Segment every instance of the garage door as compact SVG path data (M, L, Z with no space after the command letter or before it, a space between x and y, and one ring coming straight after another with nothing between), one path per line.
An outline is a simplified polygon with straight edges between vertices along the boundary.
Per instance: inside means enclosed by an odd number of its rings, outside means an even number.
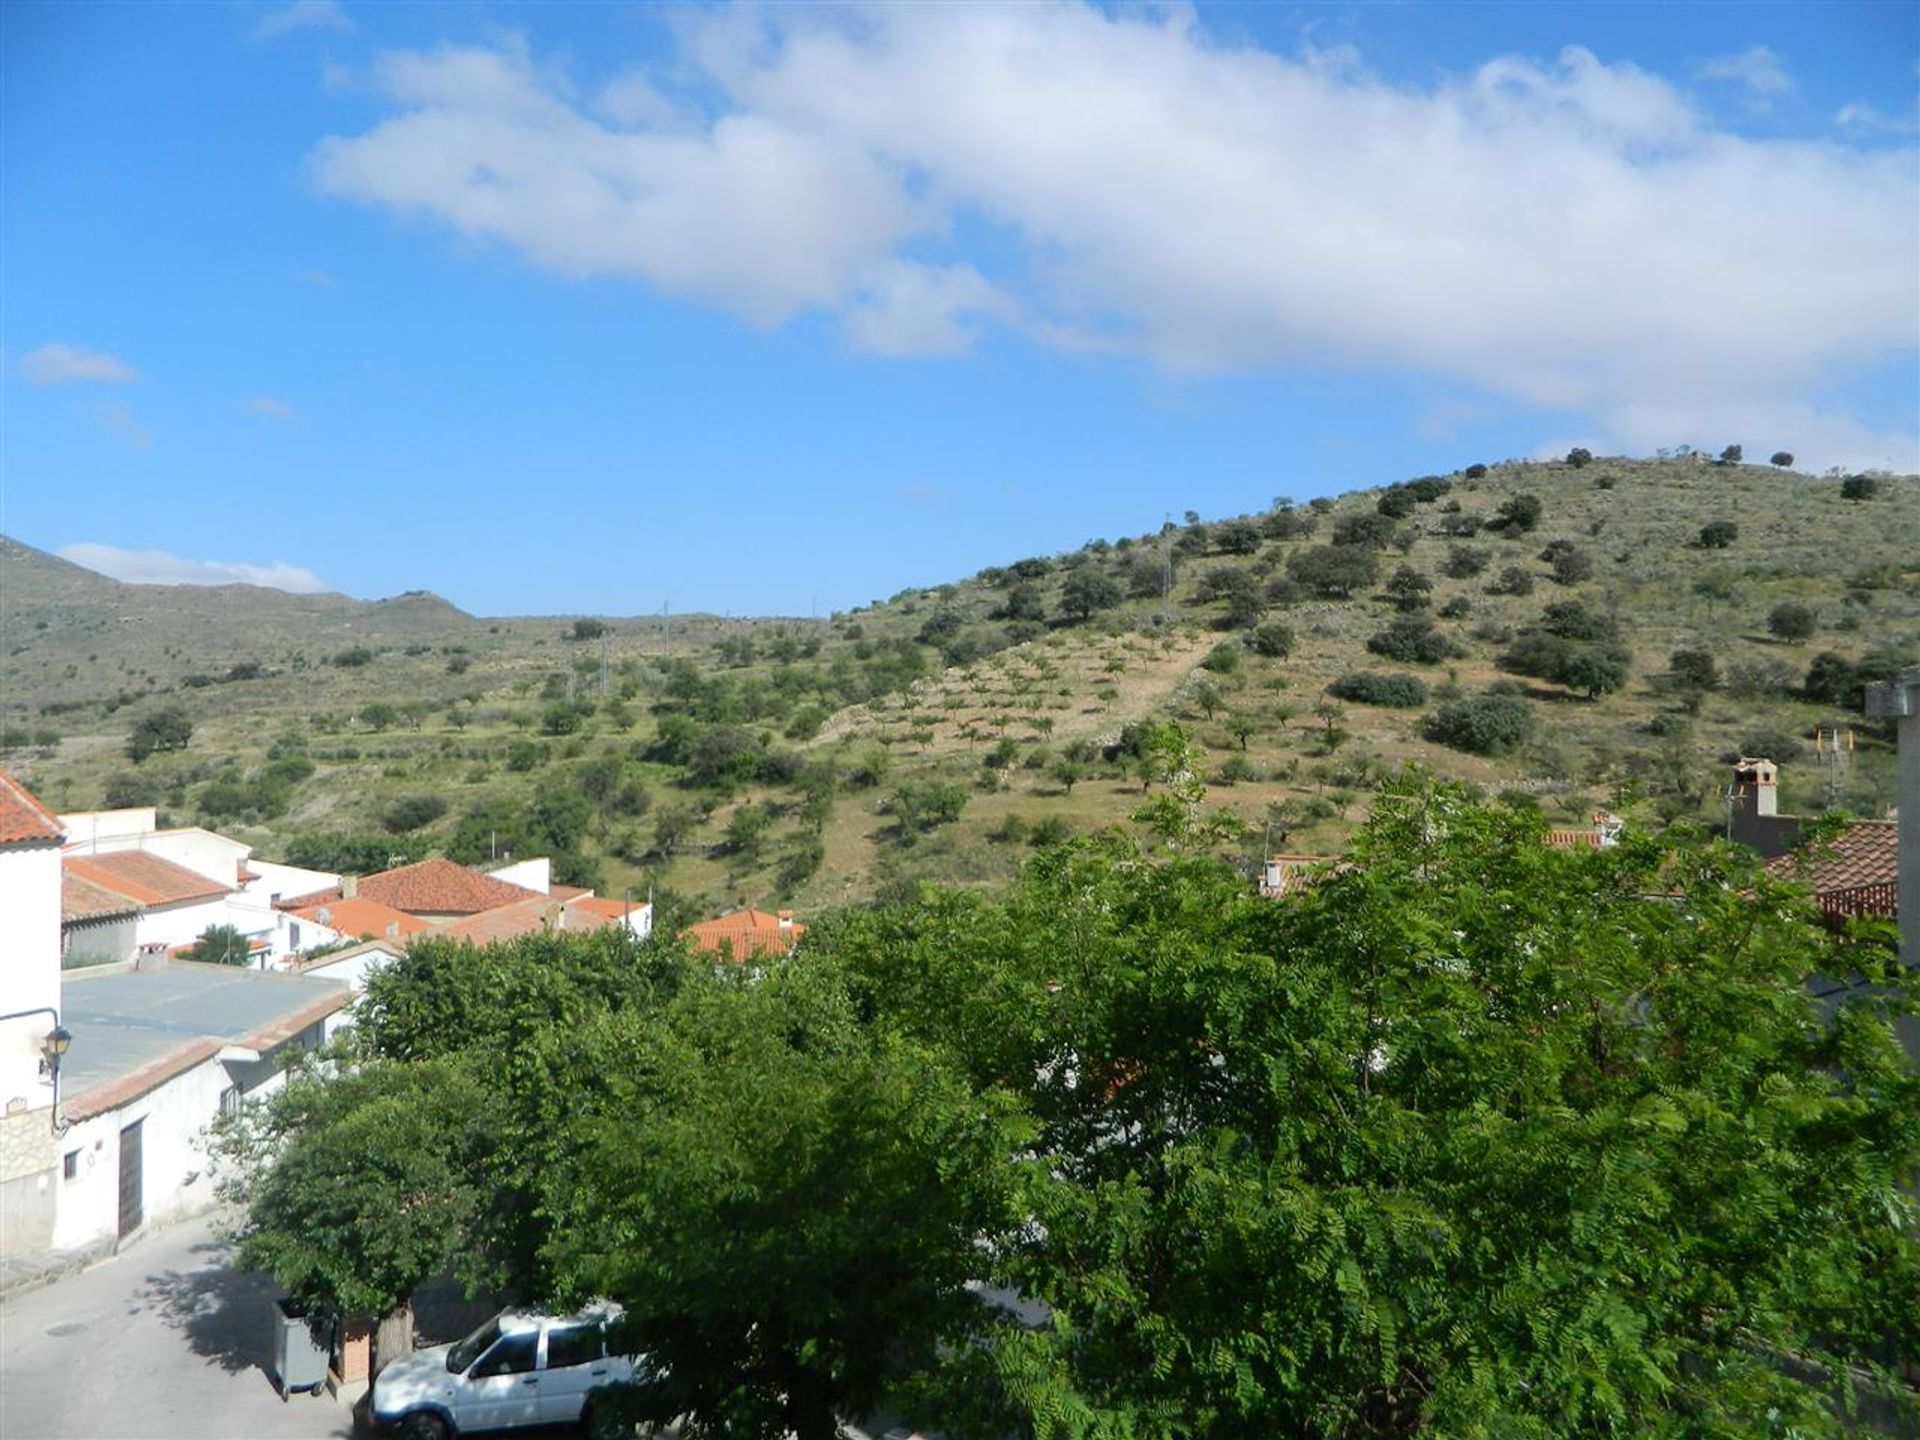
M144 1121L137 1121L121 1130L119 1156L119 1212L118 1235L123 1238L139 1228L143 1221L143 1179L142 1134Z

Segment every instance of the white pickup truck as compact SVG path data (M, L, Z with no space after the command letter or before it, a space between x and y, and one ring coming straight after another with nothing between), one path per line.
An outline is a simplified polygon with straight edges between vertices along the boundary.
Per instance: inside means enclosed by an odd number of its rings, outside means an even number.
M636 1357L608 1353L607 1326L619 1314L617 1307L600 1306L567 1318L512 1309L501 1312L457 1344L426 1349L388 1364L379 1374L370 1394L372 1420L381 1431L409 1440L445 1440L470 1433L573 1424L582 1418L595 1391L633 1378Z

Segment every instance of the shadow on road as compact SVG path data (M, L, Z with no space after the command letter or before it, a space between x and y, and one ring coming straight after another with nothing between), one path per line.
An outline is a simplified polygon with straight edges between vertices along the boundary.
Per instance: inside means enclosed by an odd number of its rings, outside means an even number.
M277 1288L268 1276L230 1269L226 1245L195 1245L194 1254L205 1256L206 1267L183 1271L169 1270L150 1275L139 1295L169 1326L182 1331L193 1353L233 1374L257 1368L269 1384L275 1357L275 1303Z

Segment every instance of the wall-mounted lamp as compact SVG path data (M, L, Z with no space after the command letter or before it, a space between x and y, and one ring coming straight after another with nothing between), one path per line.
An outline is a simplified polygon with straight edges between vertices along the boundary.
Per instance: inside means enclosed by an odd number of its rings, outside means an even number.
M50 1114L51 1132L56 1137L64 1134L70 1125L59 1118L60 1074L63 1060L72 1043L73 1035L60 1021L58 1011L51 1007L36 1007L0 1015L0 1022L41 1014L53 1017L54 1025L41 1042L42 1066L51 1079L53 1090L53 1103Z

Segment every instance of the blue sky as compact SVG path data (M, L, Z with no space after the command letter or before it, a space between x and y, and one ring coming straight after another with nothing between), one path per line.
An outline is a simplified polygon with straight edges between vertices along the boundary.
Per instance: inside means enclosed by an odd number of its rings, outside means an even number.
M8 4L1 12L0 531L133 579L247 578L373 596L430 587L476 613L825 612L1092 538L1151 530L1169 510L1222 514L1578 443L1636 454L1675 444L1793 450L1806 467L1915 466L1920 455L1920 10L1911 5L1260 5L1101 9L1066 3L870 7L358 6Z

